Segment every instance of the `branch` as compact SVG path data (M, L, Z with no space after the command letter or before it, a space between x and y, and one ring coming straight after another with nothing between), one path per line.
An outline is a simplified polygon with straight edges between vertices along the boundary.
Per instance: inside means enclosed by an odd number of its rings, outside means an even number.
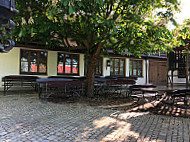
M120 7L121 2L119 3L118 4L118 5L114 13L114 15L115 15Z
M110 15L112 11L113 7L113 1L111 1L109 5L108 3L107 6L106 17L107 19Z
M117 46L124 40L122 39L112 45L112 47Z

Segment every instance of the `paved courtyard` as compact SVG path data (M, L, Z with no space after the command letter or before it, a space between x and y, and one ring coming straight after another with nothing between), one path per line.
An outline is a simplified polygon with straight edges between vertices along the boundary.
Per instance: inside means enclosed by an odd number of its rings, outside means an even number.
M112 110L108 110L96 107L78 106L62 104L44 103L40 102L36 93L31 93L25 94L11 93L5 96L4 97L2 91L0 94L0 142L5 142L3 141L12 142L27 142L31 141L42 142L56 141L65 142L76 141L80 142L87 141L128 141L132 142L139 141L147 141L188 142L190 141L190 120L186 118L172 117L156 115L152 115L147 113L128 113L120 111Z

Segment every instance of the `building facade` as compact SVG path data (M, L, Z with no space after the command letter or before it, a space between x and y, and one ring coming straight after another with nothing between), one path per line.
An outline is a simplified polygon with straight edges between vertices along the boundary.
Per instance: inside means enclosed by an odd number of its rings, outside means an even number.
M86 72L86 68L85 55L81 53L75 53L59 51L55 51L42 49L37 49L25 47L15 47L8 53L0 54L0 79L5 76L12 75L32 75L38 76L42 78L46 78L50 76L85 76ZM164 71L166 67L166 57L162 58L157 56L142 56L142 58L138 58L126 55L127 56L115 55L110 53L110 55L105 57L103 55L100 59L96 68L96 75L101 76L110 76L114 75L129 76L134 76L138 77L137 84L141 84L152 83L156 84L159 83L166 83L166 75ZM0 83L2 86L2 81ZM167 73L167 68L166 72Z

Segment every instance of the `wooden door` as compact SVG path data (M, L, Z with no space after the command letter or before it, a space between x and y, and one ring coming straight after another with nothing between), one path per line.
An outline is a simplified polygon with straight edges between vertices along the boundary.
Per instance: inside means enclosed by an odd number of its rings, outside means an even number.
M150 60L149 63L149 83L156 84L162 84L164 85L167 81L167 61L160 61Z

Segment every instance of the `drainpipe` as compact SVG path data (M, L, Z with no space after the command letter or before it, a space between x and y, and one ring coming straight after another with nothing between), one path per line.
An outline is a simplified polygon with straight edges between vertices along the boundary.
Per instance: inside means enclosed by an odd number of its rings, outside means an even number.
M189 86L189 76L188 78L189 74L189 62L188 64L189 54L187 49L186 60L186 88L190 87Z
M145 79L145 84L148 84L148 63L147 56L146 54L145 61L145 68L146 72Z

